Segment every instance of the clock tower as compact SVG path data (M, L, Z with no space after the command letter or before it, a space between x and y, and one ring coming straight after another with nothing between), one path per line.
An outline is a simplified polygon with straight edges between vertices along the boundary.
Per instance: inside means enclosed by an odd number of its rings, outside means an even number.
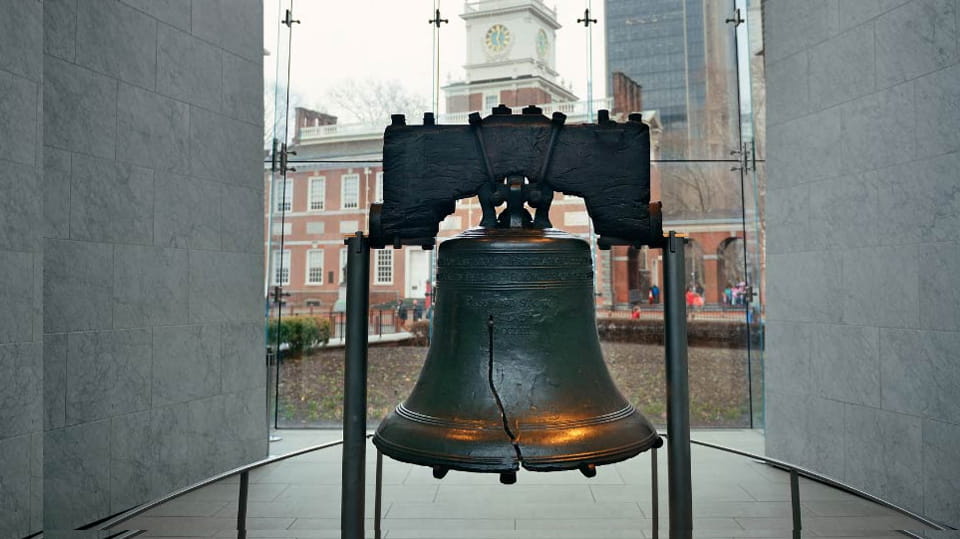
M499 104L515 107L546 103L576 101L576 96L557 83L555 40L556 31L560 28L554 9L550 9L540 0L474 0L466 2L461 18L466 22L467 55L465 67L466 80L445 86L447 112L487 111Z

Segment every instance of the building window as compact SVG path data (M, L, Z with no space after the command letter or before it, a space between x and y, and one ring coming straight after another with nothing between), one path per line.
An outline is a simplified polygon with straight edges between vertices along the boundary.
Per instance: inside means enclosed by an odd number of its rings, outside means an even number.
M324 234L325 230L325 223L322 221L312 221L306 223L306 230L307 234L311 234L318 235Z
M348 251L347 247L340 248L339 265L339 271L338 284L343 282L346 278L346 270Z
M375 188L375 202L383 202L383 172L381 171L376 173Z
M488 112L499 105L499 93L495 94L489 94L485 95L484 100L484 109Z
M272 223L272 233L274 236L285 235L290 235L292 232L292 223Z
M324 250L309 250L307 253L307 268L306 283L310 285L323 285L323 260Z
M288 250L278 251L273 251L273 285L288 285L290 282L290 270L291 252Z
M342 189L341 193L342 209L354 209L359 207L359 174L349 174L342 176Z
M320 211L324 209L325 201L325 177L313 177L309 179L309 204L308 209L311 211Z
M388 285L393 283L393 253L392 249L380 249L376 251L376 267L375 280L374 284L383 285Z
M288 212L292 210L293 190L293 182L289 180L280 180L275 183L275 194L274 192L275 208L275 212Z

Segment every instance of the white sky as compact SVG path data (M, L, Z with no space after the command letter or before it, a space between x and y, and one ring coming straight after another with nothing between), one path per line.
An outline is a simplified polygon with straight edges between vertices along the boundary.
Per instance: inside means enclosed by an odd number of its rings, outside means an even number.
M427 22L434 17L434 1L440 1L441 17L450 20L440 28L440 85L462 79L466 50L464 21L458 15L464 11L464 2L448 0L267 0L265 4L264 48L271 53L265 59L265 77L269 85L275 80L278 59L283 63L280 78L285 78L286 43L281 44L278 52L278 25L284 42L288 39L286 28L277 22L292 2L294 19L299 19L301 24L293 25L291 92L302 97L306 105L325 109L332 114L347 118L349 114L322 100L326 90L346 79L366 80L372 78L398 81L410 91L424 96L427 103L431 99L433 79L433 26ZM587 30L577 22L590 2L591 16L600 22L593 26L593 97L597 99L605 96L605 71L603 23L603 2L598 0L545 0L547 7L556 7L561 29L556 33L557 69L561 77L581 99L587 99Z

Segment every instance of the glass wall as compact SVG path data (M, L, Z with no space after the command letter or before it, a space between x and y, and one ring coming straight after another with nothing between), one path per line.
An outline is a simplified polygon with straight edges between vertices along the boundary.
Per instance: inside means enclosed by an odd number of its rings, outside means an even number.
M694 425L747 427L762 425L762 134L756 131L758 75L759 2L698 0L557 0L497 0L322 3L278 0L265 9L266 50L265 217L265 307L269 351L273 353L271 411L275 427L339 426L342 412L345 235L367 229L370 204L382 199L382 133L392 114L405 113L409 124L419 124L424 112L436 112L439 124L463 124L471 111L486 113L498 103L517 109L530 104L567 114L567 123L593 122L598 109L608 109L617 122L640 110L651 129L652 199L663 201L664 227L687 235L691 378ZM656 422L663 422L663 346L644 337L662 326L662 261L659 250L618 248L595 252L598 327L608 365L624 394ZM408 247L373 251L371 257L369 419L374 424L407 395L417 378L427 349L436 251ZM594 243L590 220L579 198L557 195L550 214L554 225ZM476 200L466 200L441 225L439 242L479 223L480 208Z

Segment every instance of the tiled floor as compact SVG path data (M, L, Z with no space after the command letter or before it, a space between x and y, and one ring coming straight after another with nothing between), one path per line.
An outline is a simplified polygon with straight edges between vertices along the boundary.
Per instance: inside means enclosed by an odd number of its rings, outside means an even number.
M653 537L651 467L648 453L628 461L598 468L598 475L588 480L578 472L532 473L519 472L517 485L501 486L496 475L451 472L442 480L433 479L429 469L384 459L382 530L384 539L429 538L629 538ZM790 537L792 528L788 474L750 459L693 445L694 537ZM248 537L295 538L339 538L340 484L340 448L330 448L271 465L252 474L248 512ZM924 526L898 513L825 486L801 479L803 537L903 537L896 529L923 530ZM130 521L125 527L147 529L146 537L235 537L238 482L234 480L206 487ZM692 438L762 454L763 436L756 430L695 431ZM339 431L286 431L279 431L284 440L271 444L271 454L282 454L298 448L340 438ZM666 451L659 451L660 536L667 537L668 521ZM367 456L367 535L372 538L375 452L371 444Z

